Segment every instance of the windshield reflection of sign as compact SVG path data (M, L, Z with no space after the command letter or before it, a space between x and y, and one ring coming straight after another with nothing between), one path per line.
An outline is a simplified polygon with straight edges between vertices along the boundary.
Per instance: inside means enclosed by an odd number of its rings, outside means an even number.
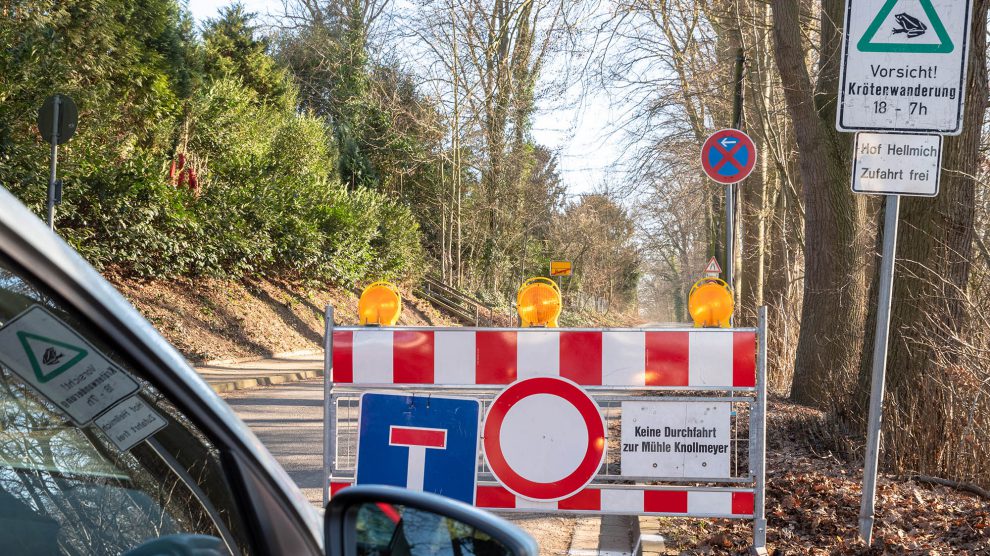
M108 436L118 449L125 452L160 430L167 425L167 421L138 396L134 396L117 405L96 419L96 423Z
M42 383L48 382L73 366L87 355L87 351L75 346L64 343L42 336L21 331L16 333L27 355L37 379ZM59 365L67 353L73 356L63 364ZM44 349L40 363L36 354Z
M125 371L113 363L73 329L39 305L34 305L9 321L0 330L0 362L65 412L78 426L87 425L97 416L138 390L138 383Z

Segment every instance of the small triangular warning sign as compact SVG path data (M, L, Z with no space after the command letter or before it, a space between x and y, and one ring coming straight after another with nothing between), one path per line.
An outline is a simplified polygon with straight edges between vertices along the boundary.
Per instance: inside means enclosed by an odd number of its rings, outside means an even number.
M42 336L18 330L16 334L25 351L38 381L43 384L48 382L72 367L89 354L85 349L56 340Z
M953 52L955 46L945 27L930 0L887 0L857 44L857 48L862 52L935 54L947 54ZM899 5L898 14L893 12Z
M716 258L712 257L704 271L705 274L712 274L716 275L721 274L722 270Z

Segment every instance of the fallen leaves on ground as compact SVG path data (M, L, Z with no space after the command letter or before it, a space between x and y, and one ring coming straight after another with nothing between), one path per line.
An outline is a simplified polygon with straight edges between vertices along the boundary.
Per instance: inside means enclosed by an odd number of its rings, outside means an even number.
M789 420L807 418L812 410L774 399L768 416L767 487L768 548L771 555L923 555L990 554L990 502L977 496L950 488L881 476L878 481L873 544L869 548L858 539L858 532L862 471L861 462L846 462L828 453L818 454L786 424ZM752 541L752 521L721 520L710 521L663 519L662 531L667 540L666 554L700 554L723 555L746 554Z

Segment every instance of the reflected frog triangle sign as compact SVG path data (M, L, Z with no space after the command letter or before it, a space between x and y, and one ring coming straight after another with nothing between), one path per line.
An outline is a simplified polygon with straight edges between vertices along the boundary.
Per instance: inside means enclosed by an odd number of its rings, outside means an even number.
M23 331L17 331L16 335L25 351L32 368L37 379L40 383L46 383L72 367L84 358L88 353L85 349L43 336Z

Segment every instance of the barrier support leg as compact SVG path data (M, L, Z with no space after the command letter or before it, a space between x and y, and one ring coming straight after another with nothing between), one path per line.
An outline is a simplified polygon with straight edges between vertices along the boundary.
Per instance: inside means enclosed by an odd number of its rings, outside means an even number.
M324 361L324 425L322 478L323 484L323 504L324 508L329 503L331 482L336 448L335 444L336 438L336 409L332 399L333 384L332 379L334 312L332 305L327 305L325 312Z
M753 545L749 553L755 555L766 555L767 523L765 509L766 479L766 424L767 402L767 307L760 307L758 311L758 349L757 372L757 400L751 420L751 439L754 444L750 451L751 457L751 465L755 480Z

